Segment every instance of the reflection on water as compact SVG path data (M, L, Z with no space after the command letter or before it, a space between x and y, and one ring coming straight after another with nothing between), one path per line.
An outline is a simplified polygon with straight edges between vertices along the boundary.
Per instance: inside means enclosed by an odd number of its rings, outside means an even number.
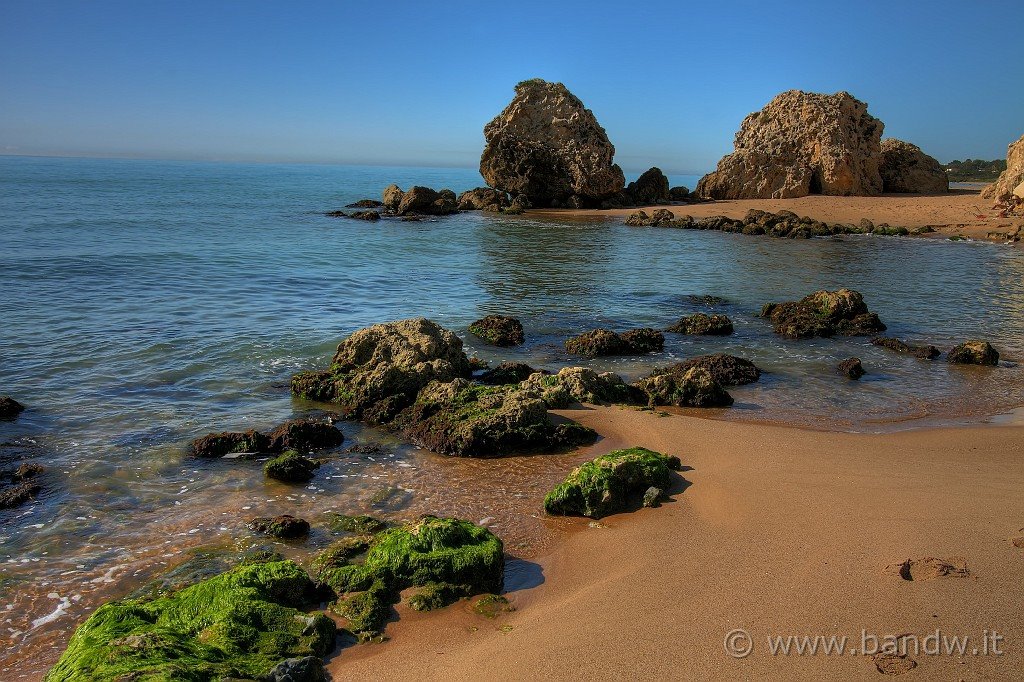
M725 338L668 336L664 354L583 363L634 378L659 365L701 353L726 352L751 358L766 371L761 382L734 390L735 408L701 413L716 418L795 422L815 427L871 430L984 416L1022 404L1021 370L1011 363L1024 355L1024 259L1021 250L986 244L865 237L791 241L692 231L629 228L604 219L557 221L474 213L419 223L345 221L318 213L376 193L391 181L467 189L480 183L474 172L448 170L281 166L0 158L0 320L0 393L10 393L30 407L17 423L0 423L0 464L27 457L46 465L45 492L35 504L0 515L0 669L34 675L52 661L73 626L102 600L130 593L202 547L237 552L264 542L244 528L251 517L285 512L305 516L318 528L307 545L279 545L282 551L301 560L329 541L322 522L329 510L380 513L396 520L425 512L456 514L490 526L524 559L543 551L567 526L541 517L540 498L584 453L474 461L439 458L356 424L342 424L349 441L383 446L335 454L307 488L265 482L256 463L196 462L185 457L184 446L193 436L217 429L265 428L317 406L291 399L287 379L298 369L323 365L342 336L373 322L423 315L459 331L484 313L509 313L522 318L529 342L519 349L498 350L465 337L468 351L496 361L512 358L550 369L581 361L566 355L561 341L591 327L666 326L682 315L703 309L690 294L722 295L737 332ZM1010 362L997 369L953 367L888 353L858 338L789 342L775 337L756 313L766 301L798 298L818 288L855 287L889 326L888 334L948 346L967 338L990 338ZM848 356L860 356L869 374L859 383L839 378L833 365ZM372 506L376 493L399 490L385 510Z

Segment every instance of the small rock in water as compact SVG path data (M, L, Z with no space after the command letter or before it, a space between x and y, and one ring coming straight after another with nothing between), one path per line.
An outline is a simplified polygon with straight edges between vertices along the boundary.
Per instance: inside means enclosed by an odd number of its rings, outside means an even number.
M851 380L858 380L866 373L859 358L849 358L837 364L839 373Z
M1000 355L992 345L986 341L972 340L958 345L949 351L947 358L950 363L957 364L971 364L989 366L994 366L998 365Z
M282 515L275 517L259 517L252 520L248 525L253 531L281 539L296 539L306 537L310 530L310 524L303 519L288 515Z
M380 208L384 206L383 202L371 199L363 199L356 202L346 205L346 208L358 208L367 209Z
M15 420L25 408L23 405L9 396L0 396L0 420Z
M660 500L664 492L659 488L652 486L645 491L643 499L643 506L652 508L660 506Z

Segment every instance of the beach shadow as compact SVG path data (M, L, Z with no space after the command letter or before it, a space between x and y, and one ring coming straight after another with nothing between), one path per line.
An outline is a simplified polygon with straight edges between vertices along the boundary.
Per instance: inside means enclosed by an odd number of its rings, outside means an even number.
M545 582L543 568L537 563L522 559L511 558L506 562L505 571L505 582L504 593L508 594L537 587Z

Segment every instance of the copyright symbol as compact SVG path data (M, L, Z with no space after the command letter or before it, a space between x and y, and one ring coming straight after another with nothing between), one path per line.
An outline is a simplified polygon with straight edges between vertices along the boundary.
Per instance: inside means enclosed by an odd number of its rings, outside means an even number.
M724 647L727 654L733 658L740 659L747 657L752 652L753 646L753 642L751 637L747 631L743 629L735 629L728 632L724 639Z

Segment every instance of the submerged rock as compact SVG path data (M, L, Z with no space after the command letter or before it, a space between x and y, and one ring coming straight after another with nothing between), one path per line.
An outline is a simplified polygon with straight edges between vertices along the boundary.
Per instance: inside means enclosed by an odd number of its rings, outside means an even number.
M733 333L734 329L732 321L726 315L718 314L709 315L704 313L696 313L682 318L665 330L669 332L690 335L729 335Z
M348 515L332 512L329 516L328 526L332 532L342 532L351 533L359 535L373 535L387 528L388 524L381 520L371 516L363 515Z
M633 384L648 396L648 406L711 407L726 407L732 405L734 401L732 397L714 377L709 370L699 366L693 366L680 373L672 373L654 374Z
M501 315L489 315L472 323L468 328L471 333L492 345L505 347L519 345L525 342L524 330L520 321L513 317Z
M936 159L926 154L916 145L892 138L881 141L881 155L880 172L883 183L883 191L891 193L918 193L929 194L946 193L949 189L948 175Z
M479 386L460 379L447 383L433 382L422 390L413 406L404 412L399 419L405 433L416 442L438 453L452 456L491 457L517 452L576 445L593 442L596 438L596 432L573 422L554 424L547 413L547 404L536 394L517 385L495 386Z
M310 529L310 524L303 519L288 515L282 515L274 517L258 517L249 522L248 526L254 531L280 539L298 539L308 536Z
M397 602L401 591L419 587L421 597L412 606L421 610L445 606L462 597L484 593L500 593L504 582L504 553L502 541L486 529L461 520L426 516L411 524L383 531L370 538L365 538L365 558L359 563L351 561L352 555L334 550L329 558L320 561L320 580L334 591L337 599L332 608L347 621L347 628L360 638L372 638L380 633L390 612L391 605Z
M481 158L480 172L488 186L515 196L525 195L534 206L594 206L621 191L626 183L621 169L613 163L614 147L590 110L561 83L548 83L538 78L518 83L512 102L484 128L486 145Z
M974 340L957 345L947 353L947 361L954 364L970 364L990 366L997 366L1000 355L992 345L986 341Z
M358 208L367 209L380 208L384 206L383 202L381 201L370 199L363 199L356 202L346 205L346 208Z
M337 402L354 416L372 423L386 423L415 401L417 393L431 381L445 382L471 375L461 339L456 334L423 317L395 322L379 324L357 331L340 344L329 369L325 371L301 373L292 378L292 391L299 396L316 400Z
M760 315L769 319L776 333L787 338L798 339L839 335L869 335L887 329L876 314L869 312L861 294L856 291L845 288L832 292L822 290L794 302L765 304Z
M13 470L8 469L0 470L0 510L16 508L34 499L42 490L40 479L44 471L43 466L30 462L22 462Z
M871 340L871 344L898 352L911 354L920 359L935 359L941 354L938 348L929 344L911 344L903 341L897 338L887 337L876 337Z
M661 491L669 489L672 483L671 471L677 471L682 467L678 457L671 457L639 447L622 450L617 450L588 462L573 470L562 483L557 486L545 497L544 506L548 514L565 515L578 515L597 519L610 514L626 510L635 503L652 487Z
M713 354L694 357L655 371L651 375L668 374L680 376L693 367L701 367L709 371L713 379L723 386L735 386L747 384L757 381L760 377L761 371L754 363L746 359L726 354Z
M322 613L307 614L303 610L316 601L316 588L305 571L289 560L243 565L170 594L151 599L127 599L110 602L100 607L76 630L60 660L47 674L46 681L157 679L219 680L233 678L264 680L286 659L326 656L334 647L336 624Z
M495 368L486 371L478 378L482 383L490 385L517 384L524 381L532 375L538 372L537 370L522 362L507 361L501 363Z
M294 451L289 451L267 462L264 466L264 474L269 478L290 483L302 483L310 480L315 476L315 471L320 464L305 457Z
M372 210L365 211L359 211L352 213L349 217L354 219L375 222L380 220L381 216L379 212Z
M883 187L880 172L882 122L868 114L867 105L846 92L829 95L791 90L777 96L761 110L746 117L736 135L734 152L721 159L716 170L700 179L696 191L698 195L714 199L791 198L815 194L846 196L855 195L871 196L881 194Z
M859 358L849 358L840 362L837 367L838 372L849 379L854 380L858 380L866 373Z
M24 411L25 407L20 403L11 397L6 395L0 397L0 420L13 421Z
M615 355L637 355L652 352L659 352L663 349L664 341L663 335L656 330L649 328L642 328L627 331L620 334L606 329L598 329L592 330L566 340L564 345L567 351L573 354L588 357Z

